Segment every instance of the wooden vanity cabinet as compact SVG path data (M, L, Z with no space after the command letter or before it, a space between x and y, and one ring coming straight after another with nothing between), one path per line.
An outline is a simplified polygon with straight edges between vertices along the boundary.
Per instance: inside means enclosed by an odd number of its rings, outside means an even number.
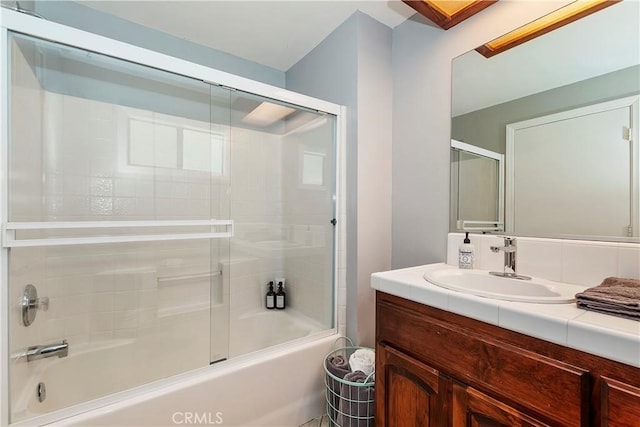
M446 425L447 413L446 409L440 402L448 400L439 396L439 394L448 390L447 379L441 376L438 371L390 347L379 345L377 351L377 362L385 374L381 376L376 375L376 399L384 401L385 405L376 407L376 418L385 421L377 425L400 426L404 427L419 426L429 427Z
M627 383L618 381L603 376L599 378L601 396L599 397L600 408L600 425L607 426L613 426L636 427L640 426L640 388ZM640 372L635 372L635 378L637 381L640 376Z
M453 400L452 425L473 427L480 426L521 426L525 427L536 426L549 426L550 424L544 422L533 418L471 387L461 384L453 383Z
M377 297L376 344L376 426L380 427L475 426L640 426L640 369L541 340L421 304L378 292Z

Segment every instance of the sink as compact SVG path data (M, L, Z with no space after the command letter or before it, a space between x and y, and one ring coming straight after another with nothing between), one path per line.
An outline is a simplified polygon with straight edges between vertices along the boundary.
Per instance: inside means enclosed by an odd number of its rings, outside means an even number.
M430 283L444 288L473 295L503 300L520 302L557 304L574 302L575 294L583 291L585 287L567 284L534 277L530 280L522 280L491 275L487 271L458 269L453 267L446 269L435 269L424 274L424 279Z

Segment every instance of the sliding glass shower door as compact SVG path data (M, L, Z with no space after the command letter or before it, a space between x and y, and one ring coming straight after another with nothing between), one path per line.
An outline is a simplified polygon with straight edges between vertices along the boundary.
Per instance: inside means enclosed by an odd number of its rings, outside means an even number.
M335 326L336 226L336 116L89 51L9 32L8 102L9 114L2 205L4 278L10 297L9 342L9 380L11 422L25 420L273 346L330 333ZM270 281L286 293L286 306L271 310L264 302ZM55 419L53 414L37 421L45 424Z
M12 422L194 369L228 357L228 291L222 283L221 266L227 262L233 226L229 218L229 90L184 77L97 54L14 34L10 41L10 140L8 148L8 196L7 211L8 282L12 301L22 301L21 306L12 307L10 322L10 375Z

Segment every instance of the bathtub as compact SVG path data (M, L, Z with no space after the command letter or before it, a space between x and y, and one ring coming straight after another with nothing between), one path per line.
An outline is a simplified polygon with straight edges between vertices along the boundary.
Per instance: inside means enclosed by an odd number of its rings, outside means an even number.
M234 340L230 342L231 359L73 406L65 407L79 401L78 397L90 398L100 394L96 382L109 382L108 378L96 376L96 366L111 366L115 363L125 363L131 343L123 340L100 344L100 352L70 346L69 357L48 359L30 379L34 386L40 381L47 383L47 399L41 404L32 393L26 406L30 416L37 416L11 425L128 426L218 425L223 426L297 426L322 414L325 407L323 371L322 363L325 355L331 351L338 337L333 330L320 330L319 326L307 323L292 310L279 311L267 311L239 317L231 322ZM263 335L273 337L270 342L255 339ZM261 334L275 329L281 334ZM37 415L60 407L64 408L38 416Z
M258 312L245 314L237 317L231 315L230 322L229 356L234 357L256 351L261 349L280 344L321 331L323 327L311 319L293 310L262 310Z

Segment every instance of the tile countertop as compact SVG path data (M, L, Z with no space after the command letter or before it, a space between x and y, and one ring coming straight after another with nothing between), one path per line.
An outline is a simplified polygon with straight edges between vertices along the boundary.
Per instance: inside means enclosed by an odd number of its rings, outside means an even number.
M433 307L441 309L538 338L637 367L640 367L640 322L622 318L579 309L574 303L566 304L543 304L506 301L476 296L443 288L429 283L423 277L425 272L432 269L447 269L456 267L442 263L376 273L371 276L371 288Z

